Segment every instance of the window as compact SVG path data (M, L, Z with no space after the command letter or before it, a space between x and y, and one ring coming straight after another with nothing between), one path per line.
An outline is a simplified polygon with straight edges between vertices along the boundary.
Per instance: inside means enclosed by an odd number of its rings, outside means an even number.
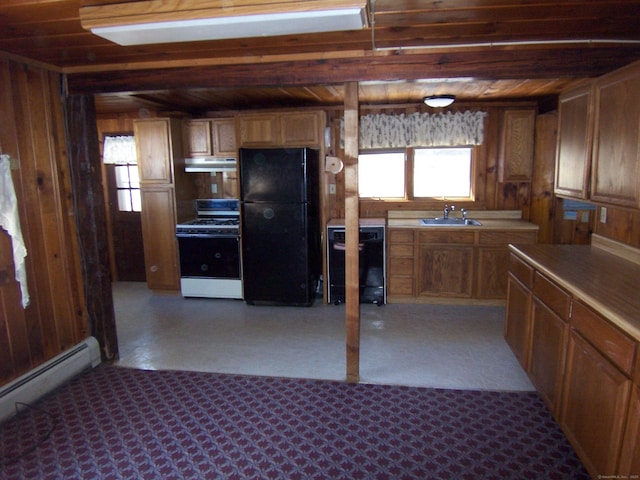
M410 199L425 198L448 199L472 199L473 185L473 147L448 147L446 148L418 148L400 152L369 152L359 155L358 173L359 177L359 196L363 198ZM407 185L407 181L413 181L412 185Z
M359 192L359 197L388 198L405 197L405 152L388 152L386 153L372 153L360 154L358 162Z
M113 165L117 192L118 206L119 211L124 212L141 212L141 199L139 178L134 137L129 135L115 136L117 135L111 135L104 138L103 151L103 162L108 165Z
M447 198L471 198L471 148L425 148L415 150L413 175L414 187L414 197Z

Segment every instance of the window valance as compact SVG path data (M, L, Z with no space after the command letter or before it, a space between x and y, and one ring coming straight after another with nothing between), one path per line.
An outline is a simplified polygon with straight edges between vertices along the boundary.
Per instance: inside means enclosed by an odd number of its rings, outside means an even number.
M479 145L483 143L484 118L488 113L479 111L467 111L465 112L449 112L437 114L418 113L393 115L387 114L378 114L364 115L360 117L360 149L403 148L412 146L417 147L430 147ZM344 147L344 120L341 120L341 146Z
M105 136L103 147L103 163L108 164L137 164L137 158L135 140L133 136Z

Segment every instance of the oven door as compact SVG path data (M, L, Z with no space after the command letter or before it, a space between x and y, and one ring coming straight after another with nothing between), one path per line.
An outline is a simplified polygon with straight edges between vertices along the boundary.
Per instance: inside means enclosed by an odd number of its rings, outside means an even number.
M179 248L181 277L240 279L240 266L239 237L233 235L228 237L204 234L192 235L183 235L177 234Z

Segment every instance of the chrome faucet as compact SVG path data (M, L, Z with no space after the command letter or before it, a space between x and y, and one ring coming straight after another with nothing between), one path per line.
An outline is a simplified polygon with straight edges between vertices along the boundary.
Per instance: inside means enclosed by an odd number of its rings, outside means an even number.
M455 205L445 205L444 212L444 218L447 219L449 218L449 213L457 211ZM460 211L462 220L466 220L467 216L467 210L463 208L462 208L458 211Z

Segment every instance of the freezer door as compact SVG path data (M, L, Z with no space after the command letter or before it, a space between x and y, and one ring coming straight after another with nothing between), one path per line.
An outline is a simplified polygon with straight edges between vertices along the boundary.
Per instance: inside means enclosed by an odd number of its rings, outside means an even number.
M307 204L253 203L243 203L242 222L243 280L244 298L247 303L261 303L279 305L292 305L307 306L312 304L315 293L315 282L317 278L317 256L313 254L320 249L319 245L310 253L309 243L318 243L316 239L309 238L315 230L308 227Z
M308 162L309 157L317 158L317 152L307 149L298 148L288 149L281 148L273 149L244 149L240 150L240 177L241 199L246 202L271 202L294 203L304 202L313 198L308 188L312 188L318 183L316 178L317 162Z

